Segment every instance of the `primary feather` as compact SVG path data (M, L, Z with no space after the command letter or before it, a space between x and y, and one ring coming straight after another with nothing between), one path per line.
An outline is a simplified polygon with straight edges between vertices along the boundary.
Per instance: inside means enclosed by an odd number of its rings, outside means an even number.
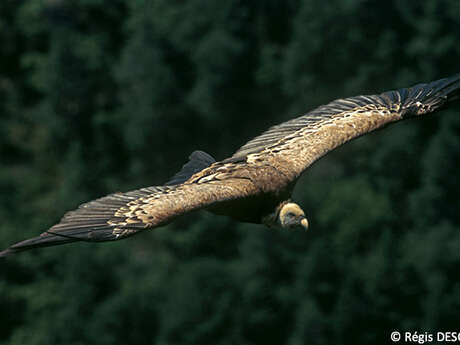
M409 88L405 88L394 91L390 91L377 95L359 96L335 100L319 107L299 117L274 126L259 136L253 139L241 147L230 159L234 160L245 157L250 154L257 153L265 149L280 145L287 139L306 134L310 131L317 130L336 121L347 118L358 120L367 115L390 115L385 118L383 116L376 126L400 119L432 112L451 101L457 100L460 96L460 74L452 77L425 84L419 84ZM364 128L359 134L364 134L369 131Z

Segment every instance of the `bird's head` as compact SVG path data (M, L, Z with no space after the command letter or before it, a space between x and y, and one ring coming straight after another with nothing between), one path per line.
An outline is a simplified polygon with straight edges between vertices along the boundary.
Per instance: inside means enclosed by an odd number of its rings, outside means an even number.
M278 217L278 221L280 225L284 228L292 228L300 226L307 230L309 225L308 226L308 221L303 210L302 210L298 204L292 202L289 202L282 204L279 210Z

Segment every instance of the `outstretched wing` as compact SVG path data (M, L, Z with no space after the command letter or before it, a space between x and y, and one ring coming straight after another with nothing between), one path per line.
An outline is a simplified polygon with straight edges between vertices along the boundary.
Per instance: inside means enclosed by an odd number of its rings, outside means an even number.
M228 159L214 164L193 176L184 182L185 176L212 163L213 159L198 153L190 157L200 158L200 164L186 164L180 174L175 176L168 186L146 188L126 193L113 194L83 205L76 210L65 215L61 221L40 236L16 244L0 253L0 257L14 252L36 247L48 246L76 241L106 241L122 239L144 230L154 228L166 224L182 214L217 203L250 196L269 191L279 191L287 186L293 181L311 164L326 153L347 141L390 123L410 117L434 112L449 102L460 98L460 74L452 77L425 84L420 84L410 88L387 92L379 95L361 96L337 100L320 107L305 115L274 127L247 143Z
M153 187L145 188L125 193L117 193L83 204L79 208L64 215L60 222L37 237L20 242L1 252L0 257L19 251L40 247L49 246L77 241L86 241L97 242L117 240L125 238L147 229L151 229L168 223L177 217L195 209L199 209L220 201L226 201L247 196L257 192L257 188L246 178L229 177L225 174L217 173L195 182L172 186Z
M308 166L328 152L340 145L354 138L372 131L392 122L415 116L431 113L439 109L449 102L460 98L460 74L452 77L425 84L421 84L411 87L383 93L379 95L360 96L336 100L320 107L302 116L273 127L261 135L250 141L239 149L228 161L245 161L250 162L267 161L281 170L292 179L298 177Z

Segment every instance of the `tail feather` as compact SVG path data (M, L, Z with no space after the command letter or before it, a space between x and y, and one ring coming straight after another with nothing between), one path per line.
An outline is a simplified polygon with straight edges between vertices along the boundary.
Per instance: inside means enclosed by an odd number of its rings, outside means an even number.
M180 184L186 181L194 174L208 167L215 162L216 162L214 158L205 152L197 150L193 152L189 157L189 161L183 166L181 170L170 179L165 185L175 185Z

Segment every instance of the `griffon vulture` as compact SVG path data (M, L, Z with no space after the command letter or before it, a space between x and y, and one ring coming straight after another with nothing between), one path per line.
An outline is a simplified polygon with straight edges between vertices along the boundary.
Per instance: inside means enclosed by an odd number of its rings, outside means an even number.
M209 155L201 151L192 152L187 163L166 185L143 188L125 193L115 193L84 204L77 209L64 215L60 222L37 237L20 242L1 252L1 256L28 249L80 241L98 242L124 239L135 234L167 224L177 217L193 210L206 209L217 214L226 215L243 222L263 223L269 226L277 224L284 228L301 227L308 228L308 222L304 212L299 205L289 199L297 180L304 170L325 154L348 141L393 122L434 112L453 101L460 99L460 74L454 76L429 83L387 92L378 95L360 96L336 100L294 119L273 127L244 145L229 158L217 162Z

